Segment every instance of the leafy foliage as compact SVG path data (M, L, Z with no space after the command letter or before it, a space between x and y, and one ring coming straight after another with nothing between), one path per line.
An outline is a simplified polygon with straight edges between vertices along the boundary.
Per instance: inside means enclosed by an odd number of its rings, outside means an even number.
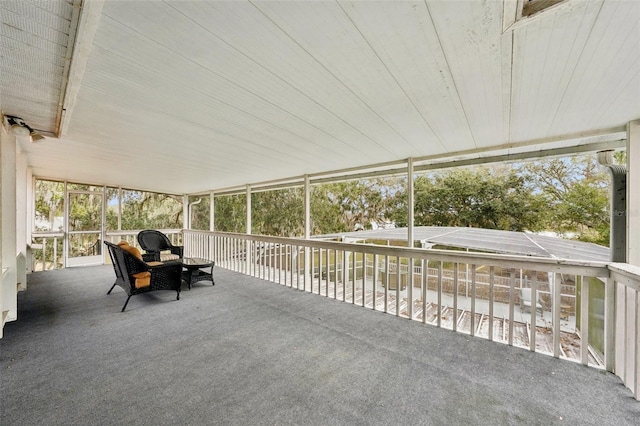
M246 233L246 194L236 194L238 195L216 196L214 202L214 208L215 230L225 232Z
M300 237L304 236L304 196L302 188L289 188L277 190L253 193L251 205L252 209L252 233L257 234L291 237Z
M172 195L130 190L122 190L122 198L121 202L122 206L122 230L163 229L182 228L182 216L183 210L181 197ZM115 219L115 229L117 229L117 211L110 210L111 217L107 217L109 226L114 226L114 213L116 214Z
M64 207L64 183L37 179L35 185L35 216L34 229L37 231L62 231L63 227Z
M312 234L322 234L351 231L362 229L371 229L374 224L381 226L390 221L389 212L395 200L394 194L402 189L403 181L397 178L375 179L324 184L313 187L311 202L311 212Z
M551 231L567 236L608 246L609 238L609 174L597 165L595 155L541 160L513 165L500 165L439 171L417 176L414 181L415 225L457 226L520 231ZM366 229L391 223L400 226L407 226L407 179L390 177L314 185L311 194L311 232L315 235ZM302 187L252 193L252 233L256 234L297 237L304 236L304 201ZM122 207L121 230L132 230L148 228L167 229L182 227L182 197L140 191L122 190ZM36 179L36 212L35 231L62 231L62 220L65 204L63 183ZM215 196L215 229L220 231L246 233L246 194ZM75 222L69 225L75 230L99 225L99 211L90 197L80 197L71 207ZM209 196L191 196L191 228L209 230ZM118 188L106 188L108 230L118 230ZM625 162L624 153L615 153L617 162ZM74 188L86 190L95 188L71 184Z
M490 168L477 168L475 169L455 169L417 177L414 182L415 209L414 218L414 225L475 227L517 231L539 229L539 217L544 214L543 199L527 190L525 178L517 175L514 171L509 171L505 174L493 174ZM393 216L397 224L406 227L406 191L397 193L400 200Z
M545 200L548 213L542 225L546 229L568 237L574 236L579 240L597 243L603 245L609 245L609 228L610 224L609 213L609 177L606 171L598 166L595 156L562 158L525 163L519 167L520 172L529 179L531 191L539 192Z

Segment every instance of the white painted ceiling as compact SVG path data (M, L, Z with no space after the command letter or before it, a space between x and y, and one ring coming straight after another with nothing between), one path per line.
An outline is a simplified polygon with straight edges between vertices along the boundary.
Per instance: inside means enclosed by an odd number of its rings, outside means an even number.
M22 117L32 127L61 136L34 143L20 141L35 176L177 193L191 193L411 158L429 159L523 151L585 143L584 135L607 140L617 139L628 121L640 119L640 2L629 0L569 0L516 23L517 1L468 1L288 2L0 0L1 33L0 104L3 113Z

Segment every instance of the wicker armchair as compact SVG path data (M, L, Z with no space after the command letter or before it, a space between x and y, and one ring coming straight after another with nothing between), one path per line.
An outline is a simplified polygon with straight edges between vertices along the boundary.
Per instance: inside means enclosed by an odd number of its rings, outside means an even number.
M136 236L140 245L145 252L142 256L145 261L163 261L176 260L183 257L183 246L174 246L170 241L166 235L159 231L155 230L143 230Z
M112 261L116 277L115 282L107 294L110 294L114 287L117 285L123 288L128 297L122 309L124 311L132 295L144 293L157 290L173 290L177 292L177 301L180 297L182 265L177 262L169 262L165 263L157 262L146 263L141 258L137 257L139 251L125 243L118 245L105 241Z

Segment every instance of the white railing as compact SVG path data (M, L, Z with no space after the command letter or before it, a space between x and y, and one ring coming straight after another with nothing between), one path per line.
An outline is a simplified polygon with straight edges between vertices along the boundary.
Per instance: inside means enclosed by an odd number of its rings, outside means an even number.
M28 255L32 271L40 271L56 269L64 267L64 254L63 249L64 233L50 232L46 233L32 233L32 243L28 247Z
M30 259L31 271L40 271L58 269L65 267L64 246L65 233L61 232L41 232L32 234L32 242L29 246ZM127 231L110 231L106 233L106 240L113 243L125 240L131 245L140 248L137 239L138 230L131 230ZM164 229L160 231L166 234L174 245L182 245L182 229ZM96 241L98 253L105 253L104 247L100 246L101 241ZM104 260L109 261L108 255Z
M212 259L217 266L311 293L490 340L524 348L615 372L632 390L637 399L639 392L638 350L639 332L638 311L640 280L640 269L625 265L493 254L433 250L213 232L184 230L185 256ZM531 288L532 300L540 300L543 310L523 309L519 291L521 287Z

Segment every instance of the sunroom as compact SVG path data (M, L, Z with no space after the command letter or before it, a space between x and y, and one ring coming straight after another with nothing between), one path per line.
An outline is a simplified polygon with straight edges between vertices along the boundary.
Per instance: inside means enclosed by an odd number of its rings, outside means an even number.
M28 299L33 278L42 287L55 273L91 275L90 270L112 273L101 241L134 240L138 231L121 227L123 199L138 192L169 194L180 218L177 227L163 230L185 247L185 256L209 258L230 282L265 281L385 313L394 327L399 317L453 331L470 339L501 343L551 355L615 374L637 400L640 391L639 349L640 231L640 49L640 4L630 1L546 1L256 2L170 1L158 2L62 0L48 1L1 1L2 22L0 96L3 124L1 133L2 315L4 353L7 331L22 321L20 299ZM612 166L612 236L610 258L601 260L421 249L413 224L413 178L427 170L599 152L604 163L612 150L626 150L626 166ZM324 240L312 235L309 224L312 187L326 182L394 175L406 178L408 195L406 248ZM300 190L305 232L295 238L252 234L252 194L292 187ZM245 200L243 233L216 230L216 198L239 195ZM62 201L48 233L37 232L38 182L56 183ZM72 203L93 203L99 213L92 229L73 227ZM526 287L541 295L545 309L521 310L519 289ZM193 226L193 211L206 211L208 230ZM94 250L72 251L88 235L98 243ZM289 418L270 417L274 422L299 423L305 418L297 411ZM154 317L161 315L165 304L151 304ZM373 423L374 417L335 417ZM198 288L182 297L177 306L204 289ZM311 417L316 423L332 421L331 415ZM4 395L21 389L3 384ZM107 211L115 212L115 222L107 221ZM230 422L250 419L237 414ZM37 310L24 313L33 320Z

